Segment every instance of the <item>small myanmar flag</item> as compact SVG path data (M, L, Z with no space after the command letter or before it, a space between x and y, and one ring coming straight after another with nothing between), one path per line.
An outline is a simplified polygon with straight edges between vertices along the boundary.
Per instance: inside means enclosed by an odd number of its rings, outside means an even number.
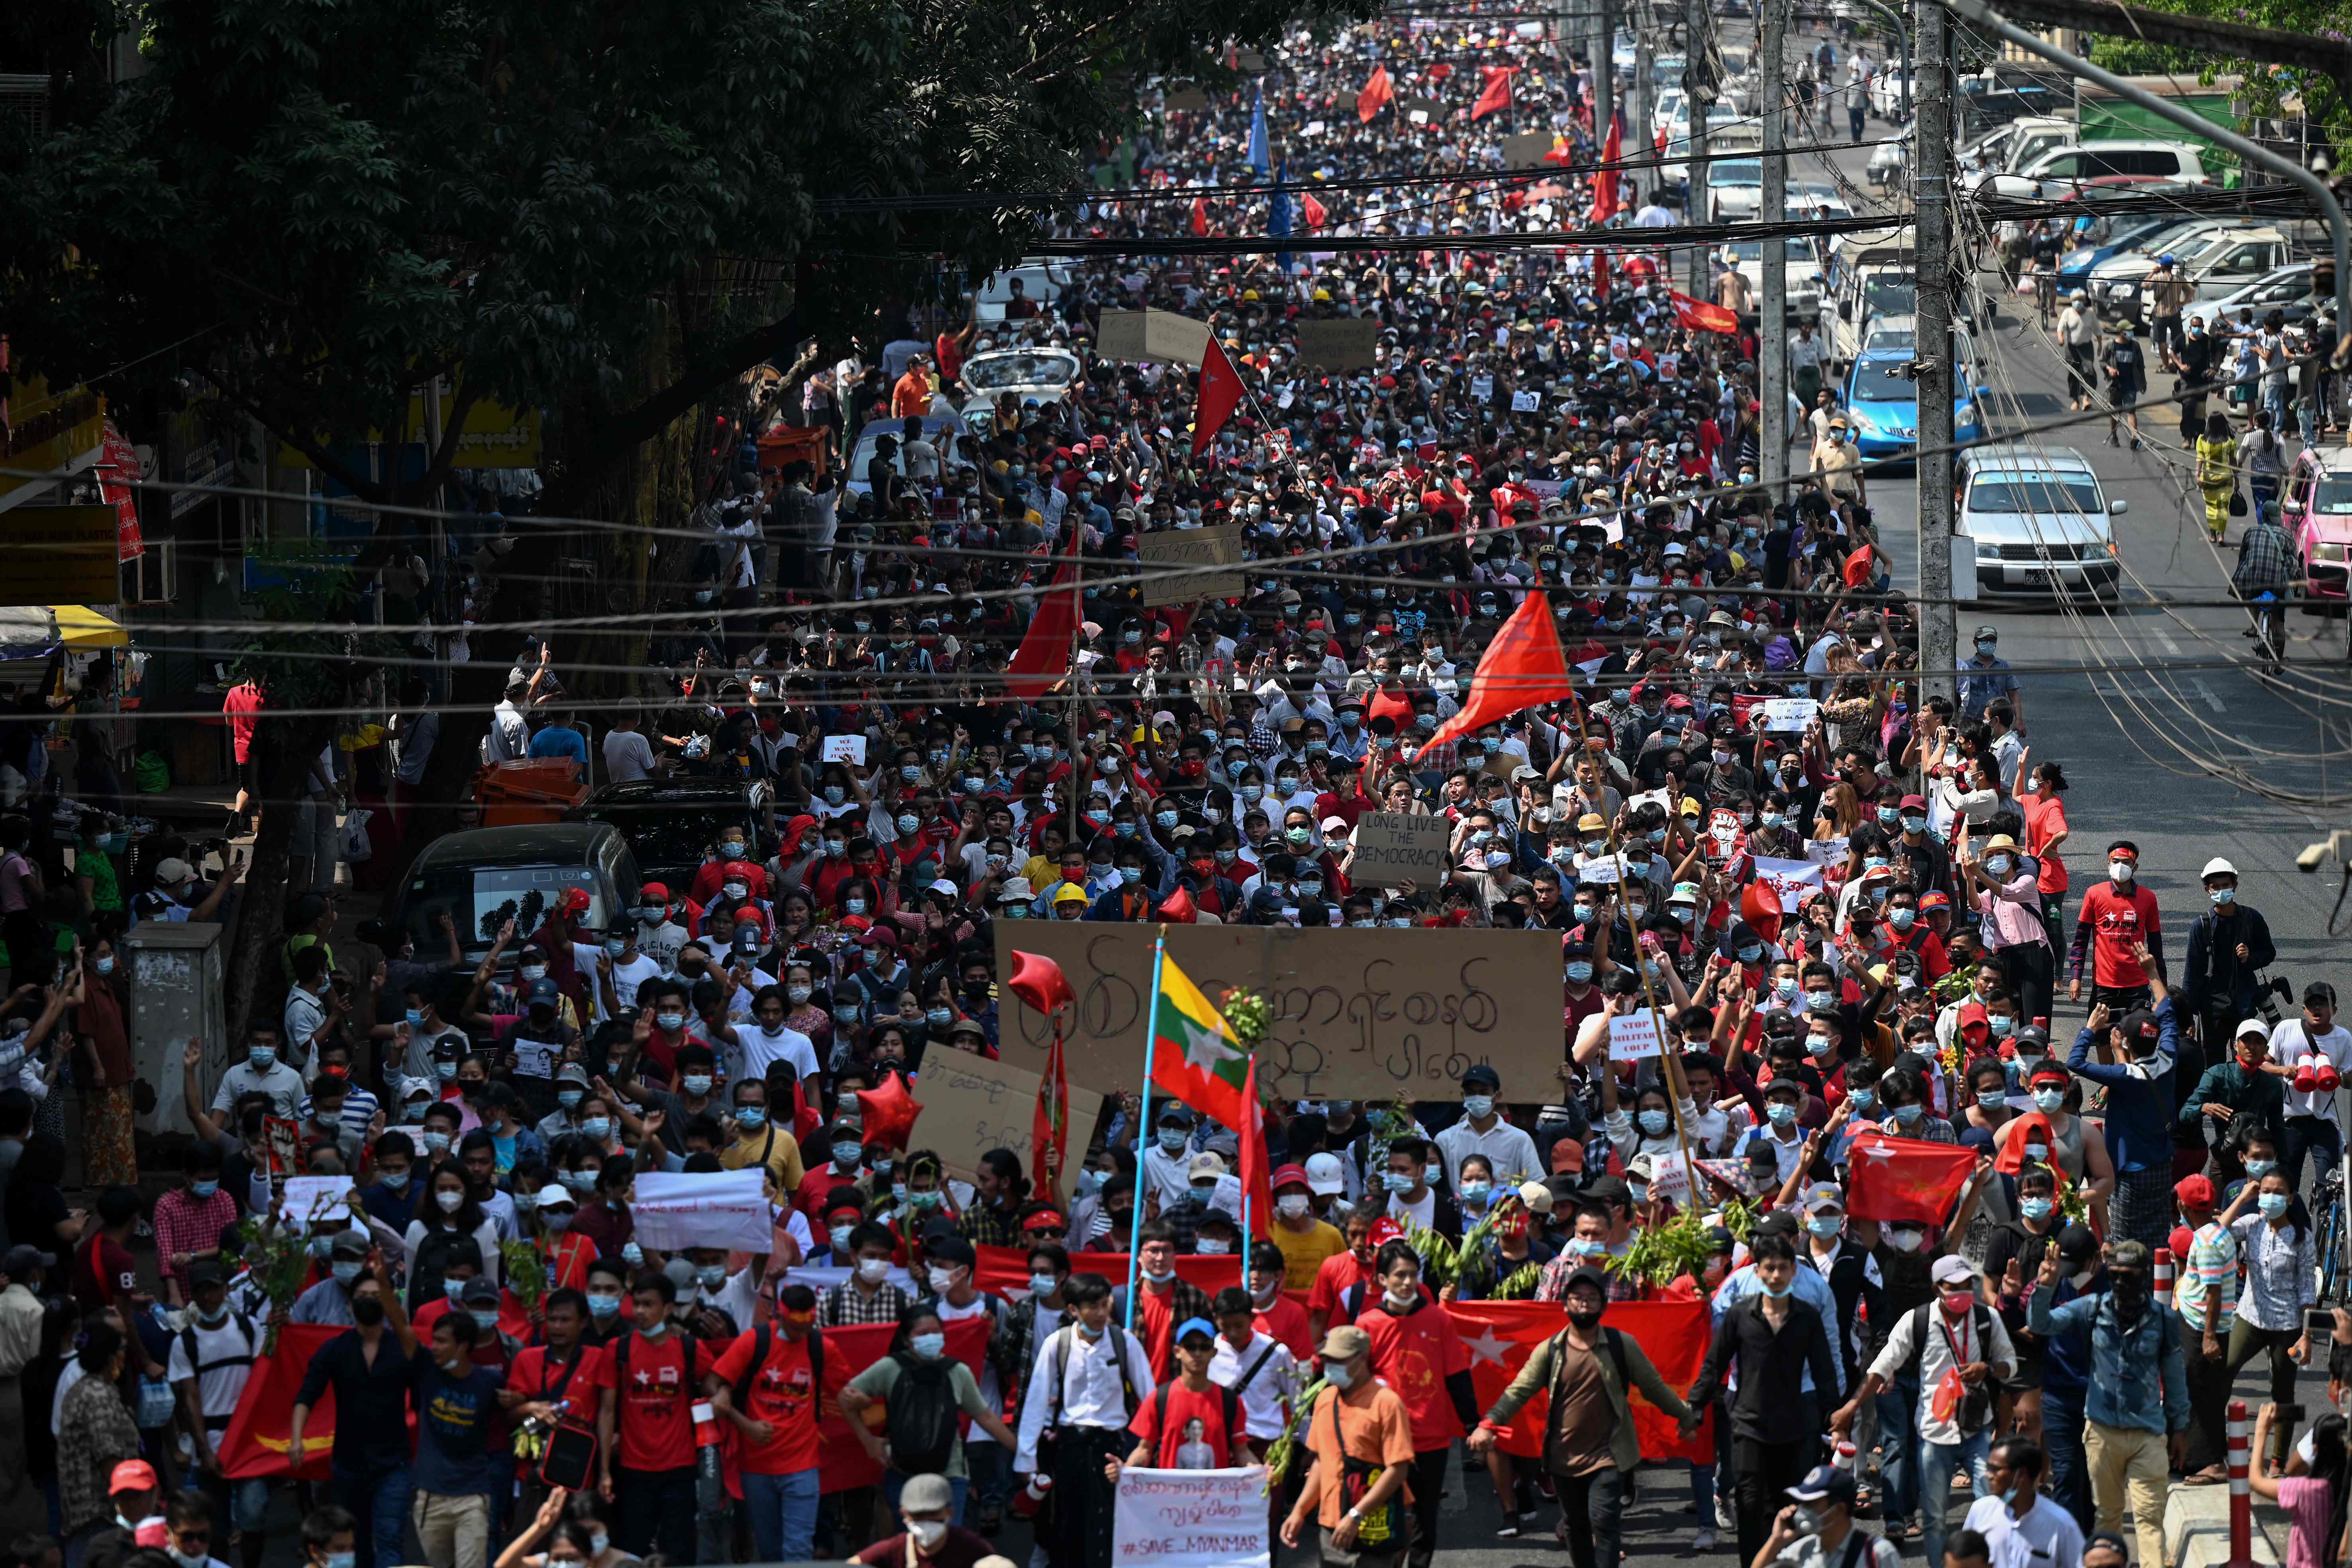
M1171 959L1163 957L1154 1014L1150 1073L1152 1086L1210 1119L1238 1128L1249 1058L1218 1010Z

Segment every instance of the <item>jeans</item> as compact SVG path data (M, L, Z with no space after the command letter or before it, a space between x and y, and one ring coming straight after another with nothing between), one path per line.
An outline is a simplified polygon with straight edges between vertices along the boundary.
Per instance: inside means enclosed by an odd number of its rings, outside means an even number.
M2278 476L2266 474L2249 474L2248 479L2249 502L2253 516L2259 520L2277 521Z
M387 1568L404 1562L404 1541L412 1487L410 1473L405 1468L370 1474L333 1473L330 1480L332 1500L355 1516L356 1568L373 1568L380 1563Z
M1916 1364L1898 1373L1892 1384L1877 1395L1884 1519L1890 1529L1907 1517L1919 1502L1919 1480L1916 1463L1916 1415L1919 1399L1919 1373ZM1930 1568L1940 1568L1940 1559L1935 1559Z
M903 1517L898 1514L900 1497L908 1478L905 1474L892 1469L885 1471L882 1484L886 1501L898 1525L903 1529ZM948 1478L952 1499L950 1524L961 1527L964 1522L967 1499L971 1482L967 1477Z
M964 1447L971 1489L982 1515L992 1510L1002 1513L1013 1492L1012 1466L1014 1455L984 1434L976 1431Z
M744 1500L750 1513L756 1559L764 1563L803 1560L811 1556L820 1499L820 1470L814 1468L775 1475L743 1472L740 1477Z
M1580 1477L1555 1476L1563 1528L1574 1568L1614 1568L1620 1549L1623 1486L1622 1473L1612 1464ZM1711 1510L1701 1524L1711 1524Z
M635 1470L618 1466L614 1468L616 1520L614 1542L631 1555L644 1557L657 1545L671 1563L691 1563L697 1554L697 1468L691 1465L660 1471Z
M2307 1155L2324 1150L2327 1158L2315 1176L2315 1184L2340 1161L2342 1153L2341 1131L2334 1121L2319 1117L2293 1117L2285 1120L2280 1152L2281 1167L2294 1192L2301 1193L2303 1186L2303 1170Z
M2273 384L2266 383L2262 393L2262 407L2271 415L2271 428L2275 433L2284 433L2288 427L2286 390L2283 384Z
M1858 105L1849 107L1848 112L1851 140L1858 143L1862 139L1864 127L1864 110Z
M1922 1442L1918 1445L1925 1560L1930 1565L1942 1565L1953 1476L1966 1464L1978 1499L1991 1495L1985 1467L1991 1436L1989 1430L1979 1432L1950 1444Z
M2043 1447L2046 1458L2045 1492L2060 1506L2068 1510L2084 1531L2089 1532L2094 1523L2084 1446L2084 1416L2078 1399L2055 1399L2045 1388L2042 1405Z
M488 1562L493 1499L486 1494L442 1494L420 1491L412 1494L411 1512L425 1561L434 1568L483 1568Z

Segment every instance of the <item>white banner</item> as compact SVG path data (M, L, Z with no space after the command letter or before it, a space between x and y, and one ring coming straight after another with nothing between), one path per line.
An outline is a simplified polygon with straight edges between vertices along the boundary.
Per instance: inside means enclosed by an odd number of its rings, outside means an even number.
M763 1189L761 1167L754 1166L738 1171L709 1173L642 1173L636 1177L631 1207L635 1237L643 1245L667 1251L698 1247L767 1253L772 1246L772 1218Z
M1134 1568L1148 1563L1154 1568L1269 1568L1271 1558L1270 1521L1265 1493L1265 1468L1162 1470L1129 1467L1121 1470L1116 1490L1113 1562L1117 1568Z
M1807 840L1805 846L1807 858L1813 863L1824 866L1844 864L1848 855L1848 839L1843 837L1820 840Z
M279 1210L281 1218L322 1233L349 1228L348 1199L355 1185L350 1175L297 1176L287 1179Z
M1801 732L1821 710L1819 700L1810 698L1769 699L1762 704L1757 719L1757 727L1770 731Z
M1759 880L1769 887L1778 894L1783 913L1796 913L1801 900L1809 890L1817 890L1822 887L1823 866L1816 862L1757 856L1754 860Z
M848 1282L852 1270L847 1265L813 1265L803 1264L784 1271L784 1282L805 1285L821 1295L835 1286ZM927 1293L927 1286L919 1286L906 1268L894 1266L887 1275L887 1280L907 1293L910 1300Z
M1632 1061L1662 1055L1662 1046L1655 1019L1645 1010L1635 1014L1612 1016L1609 1018L1610 1053L1612 1061Z

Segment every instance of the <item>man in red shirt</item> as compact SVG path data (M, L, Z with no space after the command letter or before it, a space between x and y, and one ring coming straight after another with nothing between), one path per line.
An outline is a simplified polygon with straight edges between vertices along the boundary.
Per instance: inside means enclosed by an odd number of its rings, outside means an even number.
M1377 1201L1370 1198L1346 1214L1340 1225L1349 1250L1326 1258L1319 1267L1308 1296L1309 1340L1318 1342L1334 1321L1345 1324L1350 1316L1340 1310L1344 1299L1356 1286L1364 1285L1367 1297L1375 1289L1373 1270L1375 1253L1370 1233L1382 1214Z
M2149 1005L2152 994L2147 973L2134 956L2134 947L2144 942L2153 957L2158 974L2165 973L2158 904L2154 894L2135 881L2138 852L2135 843L2118 839L2107 850L2109 882L2090 889L2084 897L2070 952L2069 1000L2081 1000L2083 971L2087 952L2093 965L2092 1006L2105 1005L2117 1016Z
M819 1403L823 1395L823 1336L814 1329L815 1294L805 1285L784 1286L774 1320L738 1337L717 1363L707 1384L717 1413L735 1426L740 1438L740 1471L760 1562L797 1561L810 1557L820 1500Z
M1283 1291L1286 1263L1279 1248L1271 1243L1259 1242L1250 1250L1247 1283L1252 1306L1254 1328L1282 1343L1302 1363L1311 1362L1313 1341L1306 1309Z
M115 1309L127 1323L142 1307L136 1263L126 1246L141 1212L137 1191L129 1187L109 1187L100 1194L97 1203L99 1225L76 1249L71 1272L71 1288L77 1305L85 1312Z
M614 1542L624 1552L642 1558L656 1544L670 1562L690 1562L697 1549L697 1446L693 1406L717 1360L710 1349L668 1321L677 1287L664 1273L642 1274L632 1290L635 1331L614 1342L599 1371L598 1432L601 1494L618 1506Z
M1207 1469L1246 1466L1255 1461L1239 1394L1211 1381L1207 1373L1214 1355L1215 1328L1206 1318L1192 1318L1180 1325L1174 1335L1178 1370L1135 1414L1128 1428L1139 1440L1124 1463L1160 1469ZM1106 1470L1115 1481L1119 1459L1109 1459Z
M1210 1300L1200 1288L1176 1275L1174 1265L1177 1253L1176 1232L1165 1219L1154 1219L1140 1227L1138 1256L1139 1290L1133 1329L1144 1344L1155 1375L1163 1380L1174 1374L1174 1331L1177 1325L1196 1318L1207 1321L1211 1314ZM1124 1318L1125 1300L1114 1300L1114 1311Z
M1410 1417L1414 1450L1412 1487L1416 1526L1408 1558L1413 1568L1428 1568L1433 1552L1446 1461L1454 1439L1475 1428L1479 1418L1467 1353L1447 1313L1421 1288L1421 1260L1409 1243L1393 1239L1381 1248L1374 1266L1381 1294L1355 1321L1370 1336L1372 1370L1402 1398Z
M606 1380L601 1370L607 1352L584 1342L590 1310L586 1296L577 1289L559 1288L547 1294L541 1310L545 1343L519 1352L498 1399L509 1415L532 1415L583 1431L591 1426L600 1402L599 1389ZM519 1467L522 1510L535 1515L548 1490L538 1478L536 1466L527 1462Z

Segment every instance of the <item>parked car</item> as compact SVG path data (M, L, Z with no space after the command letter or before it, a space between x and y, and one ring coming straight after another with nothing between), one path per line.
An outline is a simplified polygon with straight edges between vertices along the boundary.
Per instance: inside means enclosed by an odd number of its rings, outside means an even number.
M2173 237L2210 222L2211 218L2194 215L2149 215L2116 220L2110 225L2107 238L2098 245L2081 245L2061 256L2057 269L2061 289L2069 289L2088 277L2100 265L2118 256L2151 246L2168 247Z
M505 920L515 920L518 942L537 929L554 900L577 889L588 895L588 908L574 920L577 931L602 931L639 902L643 879L627 837L608 823L565 822L469 829L447 835L430 844L414 862L406 883L395 893L386 923L411 931L421 952L441 951L436 922L444 912L453 917L467 961L475 963L487 954Z
M991 416L1003 398L1014 397L1024 406L1061 401L1084 373L1078 357L1066 351L1045 348L1019 348L975 355L964 364L961 380L971 395L962 409L967 422L977 424L982 416Z
M989 277L976 290L976 319L983 322L1003 321L1012 294L1011 282L1016 278L1022 281L1024 296L1041 306L1052 303L1075 277L1069 263L1059 258L1032 258Z
M925 437L937 449L942 468L976 468L975 454L966 422L961 416L933 415L921 418ZM905 421L896 416L871 420L860 429L844 480L845 490L855 497L870 493L869 462L877 454L878 438L886 435L899 440ZM894 455L893 467L903 475L905 471L904 450Z
M2113 598L2122 574L2110 519L2127 510L2126 500L2106 498L2095 471L2079 451L2070 447L2005 444L1961 453L1956 477L1960 500L1956 530L1972 550L1979 596L2009 595L2046 598L2090 594Z
M2305 447L2297 457L2282 496L2284 524L2295 534L2305 576L2305 609L2311 614L2340 614L2352 600L2347 585L2352 583L2352 449L2340 447L2330 448Z
M2210 184L2198 147L2189 142L2116 141L2067 144L2049 148L2012 173L1995 174L1981 185L1999 196L2056 199L2071 195L2092 182L2106 176L2140 176L2200 184Z
M2182 232L2151 248L2144 246L2093 270L2094 297L2105 315L2143 322L2147 318L2147 280L2164 255L2171 255L2177 274L2200 280L2226 261L2230 269L2216 275L2243 283L2273 269L2286 259L2287 242L2278 230L2232 220ZM2235 284L2216 293L2233 291Z
M2233 321L2242 312L2251 310L2258 321L2273 309L2282 310L2290 322L2305 319L2315 313L2315 302L2311 289L2315 263L2304 260L2280 267L2227 294L2200 300L2183 310L2184 325L2190 321L2202 321L2210 331L2224 317Z
M1905 103L1916 100L1917 89L1916 70L1907 72L1897 64L1882 68L1874 77L1869 87L1869 106L1874 115L1891 123L1901 122Z
M1955 155L1956 165L1961 170L1961 189L1971 192L1985 178L1995 174L2013 172L2046 150L2075 141L2079 129L2072 119L2034 115L2011 119L1963 145Z
M707 857L714 852L723 828L748 829L751 836L751 858L757 863L773 848L772 821L767 784L718 778L670 777L612 784L598 789L572 815L574 821L612 826L625 835L644 878L662 882L680 898Z
M1856 355L1847 374L1841 400L1854 430L1857 448L1865 459L1898 458L1914 451L1918 442L1918 387L1910 369L1918 353L1914 340L1899 345L1881 329L1888 347L1874 343ZM1990 388L1975 384L1976 366L1972 342L1964 329L1954 327L1952 361L1955 375L1955 440L1965 442L1979 439L1984 432L1982 400L1990 396Z
M1706 208L1712 222L1726 223L1754 219L1759 214L1762 191L1762 162L1760 157L1710 158L1706 167Z
M1818 317L1822 305L1822 269L1810 237L1790 234L1780 239L1784 254L1784 296L1786 313L1791 321ZM1733 239L1723 247L1758 300L1762 298L1764 239ZM1800 216L1792 205L1791 216Z

